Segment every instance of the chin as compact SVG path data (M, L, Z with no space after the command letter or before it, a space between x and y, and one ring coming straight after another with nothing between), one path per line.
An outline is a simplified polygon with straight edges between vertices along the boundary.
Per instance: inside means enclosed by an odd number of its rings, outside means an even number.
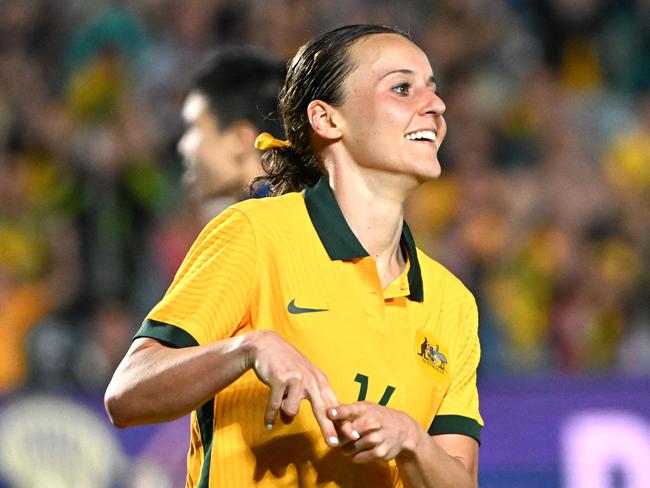
M440 165L437 165L436 169L433 171L430 177L430 179L436 179L440 177L442 172Z
M440 164L436 160L435 164L429 166L423 170L419 171L416 175L417 179L421 183L435 179L437 179L441 174L441 168Z

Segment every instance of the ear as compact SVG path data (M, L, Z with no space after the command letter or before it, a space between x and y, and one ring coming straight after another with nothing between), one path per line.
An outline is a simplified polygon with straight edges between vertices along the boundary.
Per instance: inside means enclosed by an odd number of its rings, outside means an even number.
M257 135L257 131L253 124L246 120L240 120L232 123L228 128L230 135L236 140L234 145L238 156L244 156L253 153L258 153L254 146Z
M339 139L342 135L341 128L338 119L338 113L334 107L327 103L320 100L314 100L309 103L307 110L308 119L312 128L317 135L322 138L328 140L332 140Z

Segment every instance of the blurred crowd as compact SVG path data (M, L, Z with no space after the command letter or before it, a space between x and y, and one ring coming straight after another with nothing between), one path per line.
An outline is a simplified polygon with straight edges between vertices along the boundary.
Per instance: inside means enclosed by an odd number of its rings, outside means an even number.
M407 29L429 55L447 110L448 135L442 150L443 177L420 188L409 202L407 218L421 248L461 277L477 297L481 316L482 377L555 372L625 372L650 375L650 0L553 0L533 2L518 0L122 0L3 0L0 4L0 388L0 394L31 387L103 389L148 309L161 297L200 227L196 209L181 186L182 165L175 147L182 132L181 106L196 65L217 45L244 44L262 47L287 59L303 41L325 29L345 23L379 22Z

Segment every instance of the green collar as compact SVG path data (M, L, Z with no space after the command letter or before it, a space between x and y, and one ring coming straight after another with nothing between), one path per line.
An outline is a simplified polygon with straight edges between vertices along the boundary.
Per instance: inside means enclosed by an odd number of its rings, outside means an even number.
M331 260L348 260L365 257L369 255L349 227L343 215L326 178L322 177L315 185L305 190L304 197L308 213L319 237ZM403 222L401 241L401 246L407 250L410 263L408 277L410 293L408 298L419 302L423 302L423 286L421 272L416 250L415 242L406 222Z

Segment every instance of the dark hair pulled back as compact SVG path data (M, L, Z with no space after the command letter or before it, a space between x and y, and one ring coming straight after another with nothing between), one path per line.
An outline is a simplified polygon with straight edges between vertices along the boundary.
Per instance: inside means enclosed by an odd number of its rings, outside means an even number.
M370 24L358 24L345 26L329 31L310 41L301 47L289 64L285 82L280 94L279 107L289 145L285 148L268 149L262 157L262 166L267 175L260 178L268 183L272 195L279 195L294 191L300 191L315 184L324 173L322 165L312 147L311 128L307 115L307 108L310 102L317 99L334 106L340 105L343 100L343 82L354 67L349 55L349 48L356 41L371 34L392 33L409 38L408 34L389 26Z

